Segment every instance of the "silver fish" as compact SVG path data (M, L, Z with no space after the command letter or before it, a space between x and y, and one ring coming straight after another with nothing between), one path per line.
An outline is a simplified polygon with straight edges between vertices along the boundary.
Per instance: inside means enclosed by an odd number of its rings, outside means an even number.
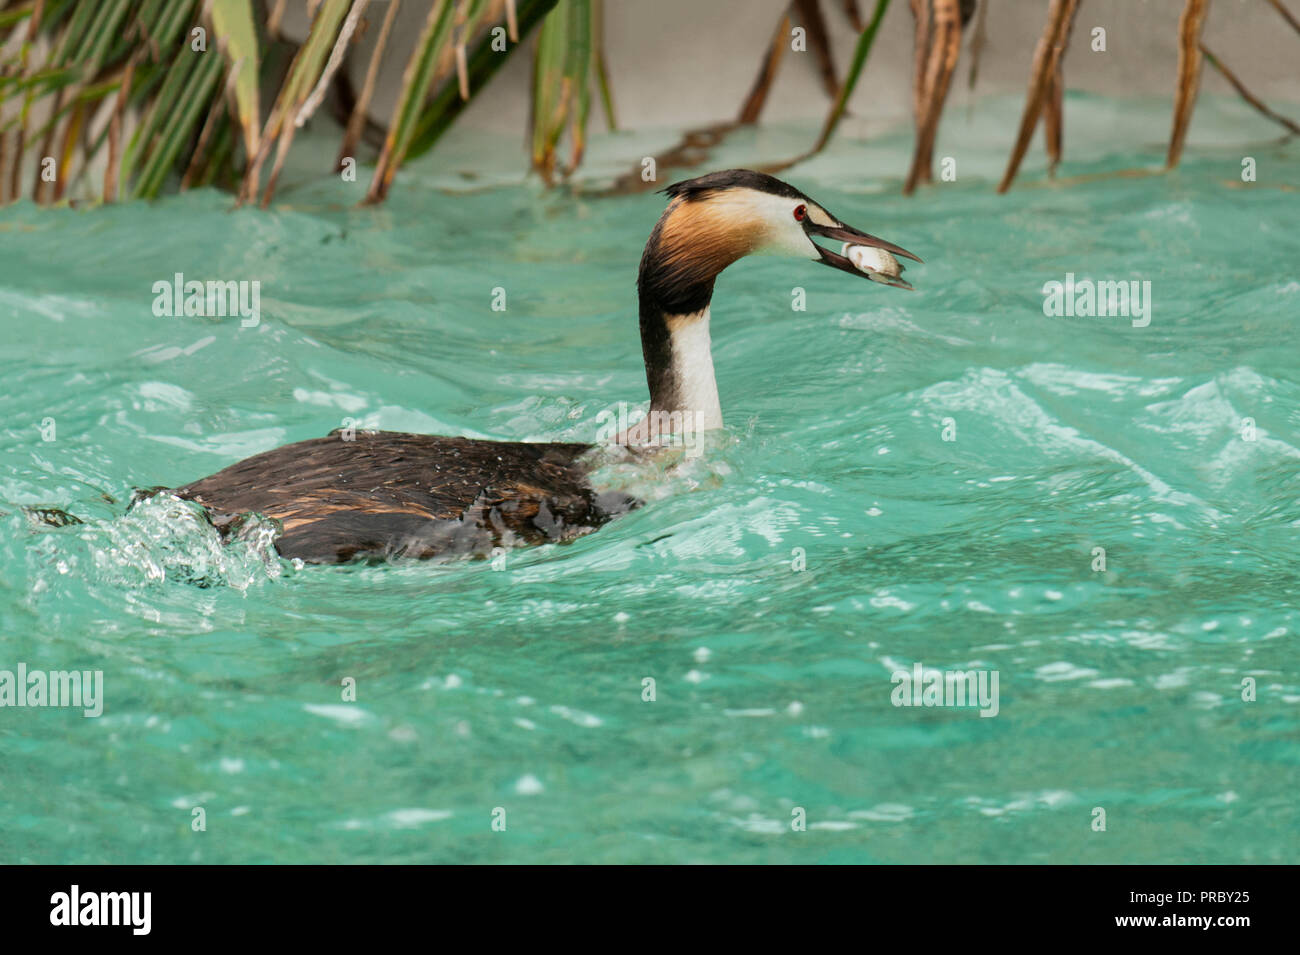
M841 254L850 260L855 267L871 280L879 283L912 290L913 286L900 277L904 268L895 256L883 249L846 243L842 247Z

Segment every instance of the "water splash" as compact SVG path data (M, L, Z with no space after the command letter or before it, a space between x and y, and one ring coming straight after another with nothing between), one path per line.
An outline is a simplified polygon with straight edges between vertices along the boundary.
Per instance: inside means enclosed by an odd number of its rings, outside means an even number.
M281 577L286 566L275 550L274 542L281 531L278 521L255 514L246 515L224 541L199 504L163 492L136 501L123 516L105 521L73 525L58 531L39 532L40 539L31 547L31 594L38 596L54 588L57 578L87 574L95 582L126 588L179 582L200 587L228 587L241 592Z

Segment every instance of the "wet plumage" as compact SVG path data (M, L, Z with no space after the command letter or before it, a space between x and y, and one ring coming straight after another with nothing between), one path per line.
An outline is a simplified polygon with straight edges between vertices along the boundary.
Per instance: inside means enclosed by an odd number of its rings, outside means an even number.
M634 500L620 493L598 494L588 485L582 457L592 449L586 444L501 442L415 434L338 430L323 438L303 441L250 457L210 476L171 492L204 505L216 527L225 532L243 513L256 512L280 521L284 532L275 542L282 556L321 563L368 559L490 553L493 547L566 541L591 531L636 505Z

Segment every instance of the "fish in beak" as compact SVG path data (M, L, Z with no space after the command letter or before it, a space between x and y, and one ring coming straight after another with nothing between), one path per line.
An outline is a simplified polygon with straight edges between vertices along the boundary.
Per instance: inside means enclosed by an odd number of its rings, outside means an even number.
M923 264L920 258L899 246L843 224L821 225L810 216L803 220L804 229L810 240L818 236L843 243L839 254L813 241L821 263L884 284L913 291L913 285L900 277L904 267L895 256L901 256Z

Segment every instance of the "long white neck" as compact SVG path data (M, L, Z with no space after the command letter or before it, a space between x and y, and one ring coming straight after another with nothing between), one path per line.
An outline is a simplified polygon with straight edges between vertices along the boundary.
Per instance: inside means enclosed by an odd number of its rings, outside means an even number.
M667 387L652 395L650 411L671 414L680 410L697 431L716 430L724 426L711 352L710 313L707 306L701 311L685 315L664 317L669 333L669 362L665 383Z
M648 416L620 439L651 440L658 434L713 431L724 427L712 358L710 332L710 306L715 278L722 269L749 250L745 231L701 212L703 204L686 204L676 196L659 220L646 245L638 275L639 322L650 403Z
M709 326L709 311L707 303L700 311L673 315L656 312L642 328L651 331L646 349L647 373L651 396L650 408L642 420L614 439L616 443L633 445L657 444L660 435L678 435L691 447L698 447L698 439L704 432L722 429L723 421L712 359Z

